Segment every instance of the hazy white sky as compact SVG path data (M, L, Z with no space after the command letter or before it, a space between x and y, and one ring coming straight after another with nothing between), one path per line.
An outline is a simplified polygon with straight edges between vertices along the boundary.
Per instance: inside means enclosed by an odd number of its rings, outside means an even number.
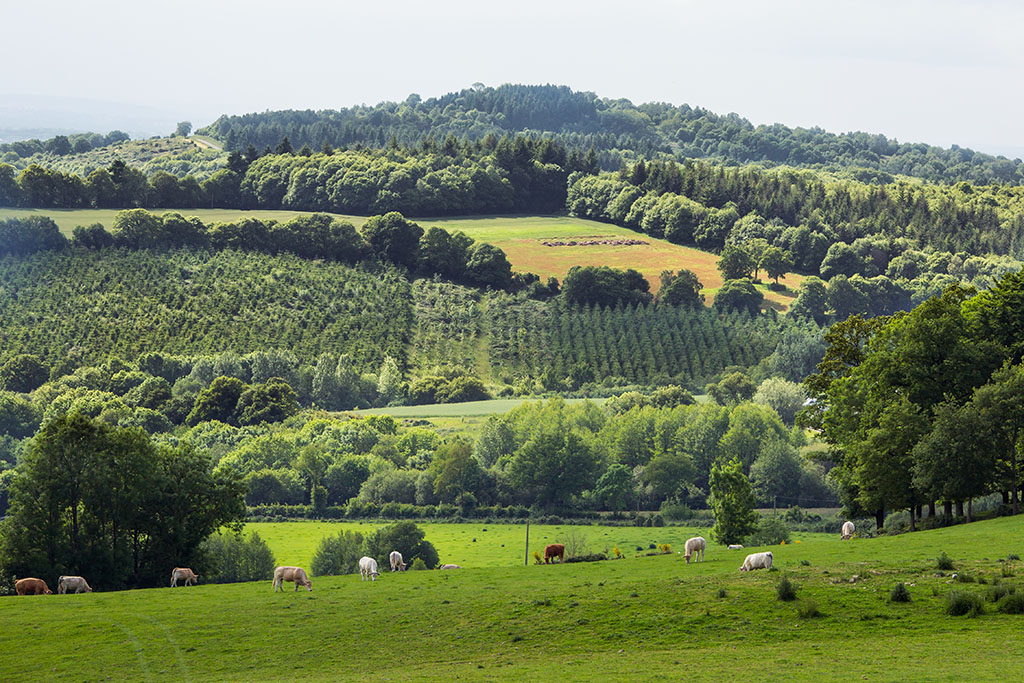
M4 2L0 12L4 26L4 65L0 70L0 94L68 96L155 106L202 126L219 114L286 108L332 108L402 99L414 91L425 98L468 87L471 83L555 83L607 97L702 106L722 114L733 111L755 122L820 127L833 131L866 130L908 141L953 144L1024 156L1024 39L1024 3L1008 0L863 0L693 1L519 0L515 2L382 0L363 2L300 0L54 1Z

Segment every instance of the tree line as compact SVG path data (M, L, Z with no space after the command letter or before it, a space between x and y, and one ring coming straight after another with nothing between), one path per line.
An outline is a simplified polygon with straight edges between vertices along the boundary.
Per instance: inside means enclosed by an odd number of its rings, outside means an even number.
M1021 362L1024 357L1019 309L1024 290L1024 271L1004 276L994 288L980 293L956 284L908 312L867 321L855 316L833 326L824 337L829 346L817 372L805 381L809 392L818 402L804 415L807 423L821 429L828 443L843 501L851 511L874 514L880 526L886 510L909 509L912 531L928 506L928 517L934 517L936 503L943 502L947 519L956 505L956 515L971 518L971 500L990 493L1002 493L1007 509L1018 512L1021 483L1021 425L1020 398L1023 394Z
M547 212L560 210L564 206L566 177L573 172L597 172L597 161L593 153L570 152L551 139L488 136L477 142L461 142L451 137L439 143L429 139L413 148L388 147L335 150L328 146L314 152L306 148L295 151L286 137L273 150L236 152L228 157L226 166L200 181L193 175L178 176L161 169L148 176L117 158L107 167L95 169L85 177L32 163L19 173L11 166L0 163L0 205L40 208L262 208L370 214L395 210L414 215L452 215L472 213Z
M425 100L414 94L404 101L323 111L280 111L223 116L201 131L226 142L228 151L274 146L286 136L296 145L318 149L321 145L381 147L393 139L405 146L417 145L427 138L443 139L450 135L477 141L490 134L500 136L530 132L557 140L569 149L586 150L594 146L605 170L617 170L624 161L634 162L637 158L682 160L703 158L733 164L785 165L841 172L867 182L888 183L898 174L942 183L1019 184L1024 180L1024 163L955 146L946 149L921 143L902 143L883 135L860 132L835 134L816 128L792 128L779 124L755 126L736 114L720 115L699 107L661 103L634 104L624 99L600 98L592 92L576 92L564 86L538 86L507 84L496 87L476 87Z

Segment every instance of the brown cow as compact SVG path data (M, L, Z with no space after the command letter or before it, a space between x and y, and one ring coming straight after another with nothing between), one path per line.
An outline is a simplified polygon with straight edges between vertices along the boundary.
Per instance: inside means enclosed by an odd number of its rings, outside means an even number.
M300 586L305 586L308 591L312 591L311 582L303 568L292 566L279 566L275 568L273 582L274 591L283 590L283 581L294 582L296 592Z
M185 586L192 585L196 585L198 577L190 568L174 568L172 574L171 587L176 587L179 580L183 580Z
M558 557L559 562L564 562L565 548L563 544L550 544L545 547L544 557L546 565Z
M52 592L48 587L44 580L36 578L23 578L15 582L15 587L17 595L29 595L52 594Z

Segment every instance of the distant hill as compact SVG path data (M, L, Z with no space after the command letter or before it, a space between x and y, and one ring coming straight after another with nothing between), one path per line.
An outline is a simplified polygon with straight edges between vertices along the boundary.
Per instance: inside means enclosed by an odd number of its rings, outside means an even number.
M286 136L294 147L384 146L393 140L402 145L415 145L431 137L439 141L449 136L472 139L529 132L556 138L571 149L596 148L603 168L616 171L624 158L706 158L738 164L755 162L849 172L861 180L888 182L893 175L905 175L940 182L959 182L1020 184L1024 178L1024 162L998 157L955 146L946 149L921 143L900 143L883 135L860 132L834 134L819 128L792 128L779 124L757 126L736 114L721 115L696 106L659 103L634 104L628 100L599 98L595 93L574 91L564 86L503 85L496 88L469 89L426 100L412 94L404 101L334 110L277 111L221 117L201 131L225 142L227 151L274 147Z

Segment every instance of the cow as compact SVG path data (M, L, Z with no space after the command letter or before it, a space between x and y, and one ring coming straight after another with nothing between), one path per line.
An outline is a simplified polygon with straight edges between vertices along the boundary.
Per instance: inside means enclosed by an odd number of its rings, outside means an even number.
M456 564L444 564L439 566L439 570L461 569L461 566Z
M305 586L308 591L312 592L311 582L303 568L292 566L279 566L274 569L273 585L275 593L279 590L283 591L283 582L287 581L295 583L294 590L298 591L299 586Z
M93 591L84 578L79 576L60 576L58 579L58 594L92 592Z
M731 544L727 546L728 551L729 550L733 550L742 549L745 547L741 544Z
M365 581L369 578L372 582L379 576L378 565L375 559L364 555L359 561L359 567L361 576L361 580Z
M44 580L32 577L20 579L15 582L15 588L17 595L31 595L52 594L52 592L48 587Z
M405 571L407 566L400 551L395 550L390 553L389 557L391 569L392 572L399 571Z
M855 529L854 523L851 521L847 521L842 525L841 534L841 540L848 540L852 539Z
M556 558L558 558L559 562L564 562L565 548L563 544L550 544L545 547L544 556L545 564L551 563Z
M185 586L197 584L198 576L189 568L179 568L175 567L172 572L171 587L177 587L177 583L179 580L183 580Z
M685 544L685 552L684 557L687 564L689 564L693 555L695 554L698 556L693 561L703 561L704 552L706 547L706 540L702 537L694 537L687 540Z
M773 561L773 555L770 551L768 552L755 553L747 555L743 563L738 571L749 571L759 569L771 569Z

